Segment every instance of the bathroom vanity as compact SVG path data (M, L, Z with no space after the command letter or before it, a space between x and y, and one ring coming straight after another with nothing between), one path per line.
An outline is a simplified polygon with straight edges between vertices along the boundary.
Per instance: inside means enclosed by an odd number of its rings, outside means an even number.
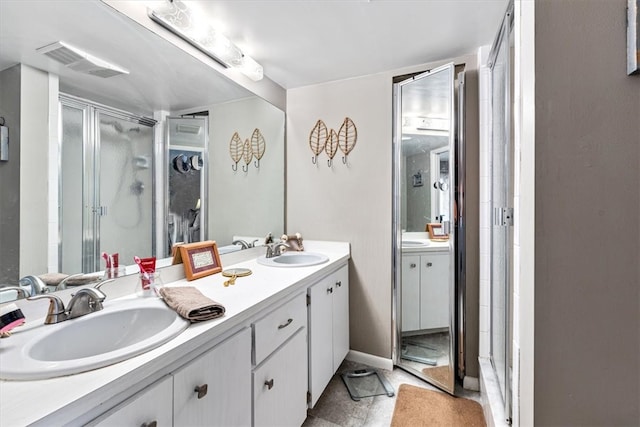
M403 233L402 260L402 332L448 328L449 324L449 288L451 265L451 258L448 241L433 241L428 238L428 233Z
M348 352L349 335L348 306L348 243L304 241L306 250L324 254L330 259L322 264L306 267L275 267L259 264L255 258L224 267L250 268L254 274L236 279L235 286L223 287L224 277L218 274L190 282L183 279L164 284L170 286L195 286L205 295L225 306L227 312L221 318L191 325L177 337L155 349L116 364L83 373L57 378L27 381L0 381L0 425L154 425L249 425L301 425L305 420L307 407L315 402ZM2 348L11 338L0 340L0 363L2 363ZM109 284L101 288L109 296ZM43 320L28 318L28 323Z

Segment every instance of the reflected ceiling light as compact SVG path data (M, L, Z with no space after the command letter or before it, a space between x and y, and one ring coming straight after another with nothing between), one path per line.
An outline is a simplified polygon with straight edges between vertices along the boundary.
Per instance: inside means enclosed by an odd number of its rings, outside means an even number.
M151 19L182 38L227 68L232 67L237 69L248 77L255 81L263 79L263 67L250 57L242 52L238 47L222 34L206 23L202 16L185 3L179 0L166 0L162 5L147 9L148 15Z

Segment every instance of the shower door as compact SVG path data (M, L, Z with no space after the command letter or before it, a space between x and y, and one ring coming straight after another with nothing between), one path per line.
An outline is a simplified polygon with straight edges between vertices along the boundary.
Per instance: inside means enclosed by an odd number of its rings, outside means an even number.
M510 418L512 356L511 352L512 328L512 295L513 209L514 204L513 183L513 134L511 110L512 94L511 28L513 20L512 13L508 11L490 55L491 85L491 210L492 214L491 235L491 254L490 287L491 291L490 312L490 358L498 380L505 406L505 414Z
M394 84L394 213L394 350L393 358L396 365L450 393L454 392L455 385L456 311L457 296L456 287L456 248L458 233L456 226L456 189L458 180L456 160L455 65L448 64ZM441 231L440 236L432 236L427 231L428 225Z
M143 257L153 256L155 219L153 215L154 192L153 129L154 121L133 115L66 95L60 95L61 124L60 148L59 225L59 271L68 274L83 272L87 273L103 270L101 252L118 253L121 265L132 264L134 254Z

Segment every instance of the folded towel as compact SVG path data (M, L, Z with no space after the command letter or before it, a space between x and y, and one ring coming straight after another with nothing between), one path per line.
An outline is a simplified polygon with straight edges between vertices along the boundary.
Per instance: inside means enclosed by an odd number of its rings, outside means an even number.
M186 286L182 287L166 287L160 288L159 293L164 299L165 303L183 317L193 322L203 321L217 318L223 316L225 312L225 307L205 296L197 289L191 286Z

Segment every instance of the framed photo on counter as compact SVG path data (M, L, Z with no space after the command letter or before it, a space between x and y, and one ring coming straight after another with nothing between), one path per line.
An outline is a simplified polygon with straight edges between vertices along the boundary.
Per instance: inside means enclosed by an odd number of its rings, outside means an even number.
M210 275L218 273L222 271L222 267L216 242L214 241L206 241L180 245L174 256L173 265L182 262L184 266L185 275L188 281L198 279Z
M444 229L441 223L428 223L427 227L429 234L429 239L436 241L445 241L449 238L448 234L445 234Z

